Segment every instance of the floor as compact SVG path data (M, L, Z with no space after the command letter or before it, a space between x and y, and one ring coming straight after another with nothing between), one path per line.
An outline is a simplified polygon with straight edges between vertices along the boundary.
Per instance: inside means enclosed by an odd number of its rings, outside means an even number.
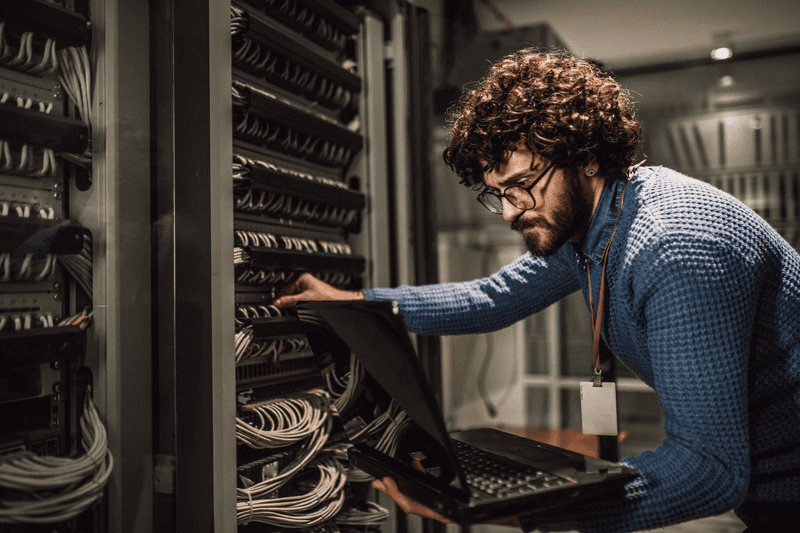
M740 533L744 530L744 526L740 520L731 512L719 516L702 519L655 530L654 531L665 533Z
M647 531L662 533L742 533L744 529L742 522L731 512L715 517L711 517ZM508 533L519 530L505 526L483 525L477 525L470 528L470 533ZM455 526L447 526L447 533L455 533L460 530Z

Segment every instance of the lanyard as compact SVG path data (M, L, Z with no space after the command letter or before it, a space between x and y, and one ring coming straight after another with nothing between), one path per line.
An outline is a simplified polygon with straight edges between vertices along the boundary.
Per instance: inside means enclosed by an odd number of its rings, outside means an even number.
M620 197L619 207L613 230L604 250L602 261L602 270L598 302L598 309L595 315L592 296L591 269L591 261L587 263L587 272L589 287L589 299L592 322L593 341L592 346L593 380L594 386L602 386L602 372L600 358L600 338L602 327L602 321L605 298L606 286L606 269L609 251L618 226L619 219L622 213L625 192L637 168L645 162L643 161L629 169L628 177Z
M599 298L598 299L598 311L595 315L592 299L591 268L591 263L587 263L587 273L589 285L589 293L590 307L592 319L592 331L593 335L592 344L593 381L595 386L601 386L602 378L602 372L600 358L600 336L604 303L606 275L606 270L608 250L610 247L610 239L603 256L603 267L601 277Z

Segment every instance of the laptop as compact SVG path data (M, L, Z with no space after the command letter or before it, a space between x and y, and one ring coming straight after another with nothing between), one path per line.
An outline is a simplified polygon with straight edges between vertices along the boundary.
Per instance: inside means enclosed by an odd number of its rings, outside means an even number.
M376 478L392 477L403 492L459 524L474 524L507 517L548 511L618 491L639 473L633 469L490 428L472 429L448 433L440 410L427 381L397 304L389 301L335 301L331 302L300 302L297 307L298 316L323 376L337 396L337 425L348 440L348 459L357 468Z

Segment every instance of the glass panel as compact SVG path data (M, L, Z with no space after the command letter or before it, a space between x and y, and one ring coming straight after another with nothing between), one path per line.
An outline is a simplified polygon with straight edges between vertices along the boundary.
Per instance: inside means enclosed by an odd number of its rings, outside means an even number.
M634 455L639 455L642 451L654 450L660 445L666 435L663 425L663 412L657 396L654 392L618 392L618 417L620 430L628 434L619 445L619 457L623 458Z
M576 386L561 390L561 406L562 428L582 429L581 420L580 393L577 381L575 385Z
M591 375L592 357L592 339L591 316L585 302L582 292L578 291L569 296L561 301L562 345L562 352L561 367L563 375L587 377Z
M561 362L562 375L569 376L576 376L586 380L591 374L592 340L591 315L586 305L582 292L576 292L561 301L562 344L563 348ZM637 377L620 360L616 358L615 367L617 377Z
M525 320L525 333L526 337L525 348L525 368L524 370L526 374L549 374L550 368L547 352L547 339L546 335L547 325L544 311L531 316Z
M549 393L548 389L530 386L526 388L525 394L526 418L526 427L537 428L545 428L549 427L548 415L549 411Z

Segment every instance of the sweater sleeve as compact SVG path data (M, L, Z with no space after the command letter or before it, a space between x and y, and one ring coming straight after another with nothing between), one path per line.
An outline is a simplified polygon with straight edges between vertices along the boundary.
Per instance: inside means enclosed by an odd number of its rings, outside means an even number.
M633 307L640 317L638 327L645 337L649 361L652 366L652 382L663 408L667 436L658 450L627 459L623 463L639 470L641 475L626 486L624 490L565 512L544 515L525 522L525 527L553 531L625 532L662 527L670 524L722 513L736 507L747 495L750 473L747 407L747 373L751 338L763 276L758 257L747 257L726 244L709 239L675 240L659 246L640 266L641 270L633 283Z
M490 277L465 282L377 289L365 291L366 299L398 301L404 319L410 331L417 333L445 335L488 332L500 329L544 308L579 289L578 282L569 266L570 260L574 261L575 253L569 245L565 245L549 258L534 258L528 252Z

